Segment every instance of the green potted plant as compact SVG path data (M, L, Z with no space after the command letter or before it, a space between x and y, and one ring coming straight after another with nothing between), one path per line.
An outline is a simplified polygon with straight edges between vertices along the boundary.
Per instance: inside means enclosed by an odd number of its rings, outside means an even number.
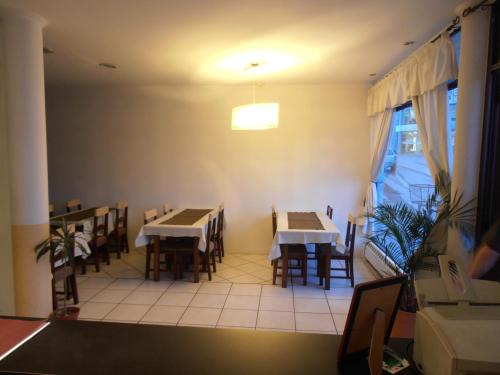
M51 236L35 247L36 258L37 262L46 254L49 253L51 258L51 266L53 275L64 267L69 268L69 272L74 272L74 266L75 248L78 247L84 254L89 255L89 249L81 244L86 241L81 233L75 232L74 225L68 225L63 218L62 225L51 233ZM64 291L63 306L57 309L53 312L52 317L60 319L78 319L79 308L72 306L67 306L66 301L68 293L68 281L63 279Z
M464 239L470 240L472 238L475 210L472 200L463 203L463 197L461 193L451 194L451 181L449 175L442 170L436 177L434 191L427 199L425 205L419 210L404 202L379 204L367 217L373 221L373 232L369 239L382 250L394 263L389 265L397 274L405 273L408 277L408 282L403 296L401 308L406 311L415 312L417 308L413 281L417 272L421 270L434 270L437 264L437 256L446 253L448 227L457 228Z

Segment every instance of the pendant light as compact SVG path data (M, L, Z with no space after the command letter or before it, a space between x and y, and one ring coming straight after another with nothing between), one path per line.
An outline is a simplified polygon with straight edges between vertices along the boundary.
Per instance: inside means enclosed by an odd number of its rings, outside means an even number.
M244 105L237 106L232 109L232 130L262 130L276 128L278 127L279 119L279 103L274 102L260 103L255 103L255 80L253 86L253 103ZM263 63L252 63L247 69L255 68L261 65Z

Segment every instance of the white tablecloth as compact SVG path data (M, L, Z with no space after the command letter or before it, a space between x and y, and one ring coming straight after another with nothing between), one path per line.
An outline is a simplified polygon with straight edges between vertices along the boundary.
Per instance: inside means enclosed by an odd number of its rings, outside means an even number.
M280 244L304 244L327 243L336 244L340 237L340 233L334 222L324 213L320 212L316 212L317 215L323 226L324 230L296 229L288 229L288 217L287 212L279 212L277 215L277 229L268 258L272 260L279 258L281 254Z
M94 222L93 224L94 219L92 216L91 218L85 219L80 221L79 224L84 226L83 227L83 236L85 237L86 241L90 242L92 240L93 234L93 228ZM114 217L115 213L114 211L110 211L108 215L108 234L111 233L114 229Z
M86 259L89 255L91 252L90 248L85 238L83 237L81 232L76 232L75 241L74 253L74 257L81 257L82 259ZM61 260L56 261L54 265L58 267L62 265L64 260L60 259ZM58 246L55 251L56 254L62 250L62 246ZM82 251L82 246L85 251L86 252ZM76 245L79 244L80 246Z
M183 211L185 209L177 209L143 226L142 227L135 241L135 246L138 247L144 246L148 244L148 236L158 235L168 237L199 237L199 242L198 249L204 252L206 249L206 233L208 220L208 216L212 214L212 218L216 218L219 212L218 208L214 208L211 212L203 217L192 225L172 225L160 224L163 222Z

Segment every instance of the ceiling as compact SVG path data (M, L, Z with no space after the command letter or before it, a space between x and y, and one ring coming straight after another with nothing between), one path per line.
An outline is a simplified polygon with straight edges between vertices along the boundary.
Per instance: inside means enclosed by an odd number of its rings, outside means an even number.
M56 53L44 55L47 84L88 84L234 83L256 80L278 83L367 83L378 79L400 61L451 22L454 17L454 9L462 0L251 0L0 0L0 6L13 7L38 14L48 20L44 32L44 44ZM115 64L118 69L107 69L97 65L102 62ZM254 69L245 69L252 61L264 64ZM412 40L416 43L406 47L402 43ZM370 73L378 74L371 78Z

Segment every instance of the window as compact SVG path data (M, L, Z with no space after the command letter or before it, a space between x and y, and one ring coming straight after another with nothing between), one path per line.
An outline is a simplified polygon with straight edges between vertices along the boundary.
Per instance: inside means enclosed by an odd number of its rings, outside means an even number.
M393 131L379 181L378 192L384 203L394 203L402 201L417 208L421 208L434 189L434 181L424 156L412 105L409 103L393 111ZM456 126L456 107L458 90L456 85L450 85L448 92L448 104L447 113L448 119L450 152L453 156L455 130Z
M434 190L434 182L423 153L418 130L411 102L409 102L394 110L393 117L393 132L384 161L383 169L377 184L377 192L381 203L394 203L402 201L417 208L421 207L428 197ZM456 123L456 110L458 95L457 81L448 84L448 96L447 119L449 133L450 169L452 169ZM458 64L460 59L460 42L461 32L452 33L451 38L454 45Z

